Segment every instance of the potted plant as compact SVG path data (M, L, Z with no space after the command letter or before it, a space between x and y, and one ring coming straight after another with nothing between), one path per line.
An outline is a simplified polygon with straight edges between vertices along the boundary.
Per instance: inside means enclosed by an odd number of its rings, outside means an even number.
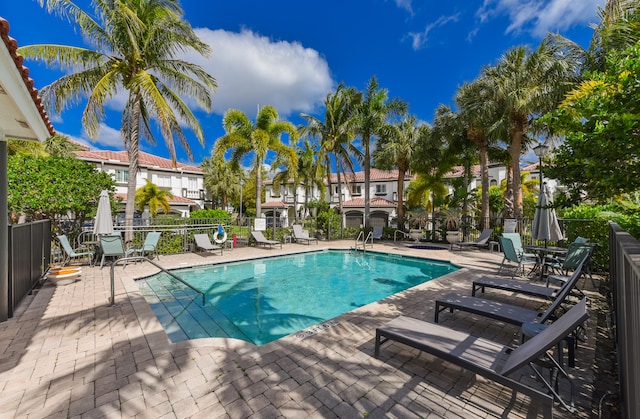
M460 241L460 233L459 229L460 223L460 211L455 208L448 208L444 213L444 222L446 229L446 238L448 242L452 244Z

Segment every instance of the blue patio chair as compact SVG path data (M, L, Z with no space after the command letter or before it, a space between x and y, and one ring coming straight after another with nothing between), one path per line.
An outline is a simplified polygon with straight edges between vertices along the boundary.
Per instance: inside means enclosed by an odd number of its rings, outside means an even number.
M499 274L506 267L505 262L512 262L516 264L516 267L511 275L512 279L522 268L523 276L525 269L525 265L533 265L532 269L539 265L540 263L538 255L534 254L527 254L523 252L518 252L511 239L507 237L502 236L498 238L504 255L503 259L498 272Z
M110 235L103 235L99 237L100 242L100 246L102 254L100 266L102 270L104 263L106 257L112 257L116 258L116 260L111 263L114 264L119 257L124 257L126 252L125 251L122 239L120 233L115 233Z
M61 245L66 255L61 265L64 266L72 259L79 259L87 257L89 262L90 266L93 266L94 251L87 248L72 248L68 239L66 235L58 235L57 238Z

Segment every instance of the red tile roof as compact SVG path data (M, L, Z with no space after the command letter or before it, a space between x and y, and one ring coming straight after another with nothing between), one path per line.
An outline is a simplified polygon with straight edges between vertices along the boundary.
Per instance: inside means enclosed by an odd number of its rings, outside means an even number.
M197 172L203 172L200 168L196 166L183 164L177 161L175 168L171 160L143 152L139 152L139 163L141 166L152 167L157 167L165 169L173 169ZM86 151L77 151L76 154L79 158L90 160L107 161L118 161L124 164L128 164L128 155L126 151L103 151L99 150L93 151Z
M181 197L183 196L174 195L173 199L168 199L169 204L170 203L183 204L198 205L198 203L197 202L187 198ZM113 195L117 198L121 198L124 204L125 201L126 202L127 197L127 193L117 193Z
M265 208L286 208L287 206L288 205L281 201L271 201L263 203L262 202L262 207Z
M370 170L370 181L393 181L397 180L398 176L398 170L383 170L372 168ZM351 182L364 182L364 171L359 171L352 174L351 173L345 174L340 174L343 181L347 179ZM415 176L408 172L405 175L405 179L414 180ZM337 174L333 173L331 174L332 183L337 181Z
M381 198L371 198L370 201L370 207L375 208L373 207L382 208L393 208L397 207L397 204L391 201ZM348 207L353 208L355 207L360 208L364 208L365 204L365 198L356 198L351 200L343 202L343 207Z
M0 17L0 37L4 43L15 64L17 69L21 76L32 98L34 103L40 114L48 130L50 135L55 135L55 130L51 123L38 94L38 90L34 87L34 83L33 79L29 78L29 69L23 65L24 58L19 54L17 52L18 45L16 40L10 37L9 34L10 26L8 21Z

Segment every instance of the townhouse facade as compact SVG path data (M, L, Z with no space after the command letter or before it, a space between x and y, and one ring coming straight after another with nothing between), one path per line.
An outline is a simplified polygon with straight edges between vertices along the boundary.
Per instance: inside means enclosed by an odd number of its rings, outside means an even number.
M169 201L172 213L178 214L184 217L188 217L191 211L205 208L206 194L204 186L204 178L202 170L198 167L177 162L175 168L171 160L140 151L139 156L140 170L136 177L136 189L146 185L146 178L162 189L171 192L174 196ZM76 157L93 165L100 171L109 173L116 182L116 195L125 202L127 197L127 183L129 178L128 161L127 151L106 151L85 149L76 152ZM124 212L124 207L120 210Z

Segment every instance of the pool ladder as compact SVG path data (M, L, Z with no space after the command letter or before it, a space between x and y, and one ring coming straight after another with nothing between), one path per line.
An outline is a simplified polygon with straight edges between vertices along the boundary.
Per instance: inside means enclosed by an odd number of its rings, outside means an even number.
M373 233L371 230L368 234L365 239L364 233L366 232L362 231L361 231L357 237L355 241L354 247L353 250L361 250L365 253L367 245L373 247Z

